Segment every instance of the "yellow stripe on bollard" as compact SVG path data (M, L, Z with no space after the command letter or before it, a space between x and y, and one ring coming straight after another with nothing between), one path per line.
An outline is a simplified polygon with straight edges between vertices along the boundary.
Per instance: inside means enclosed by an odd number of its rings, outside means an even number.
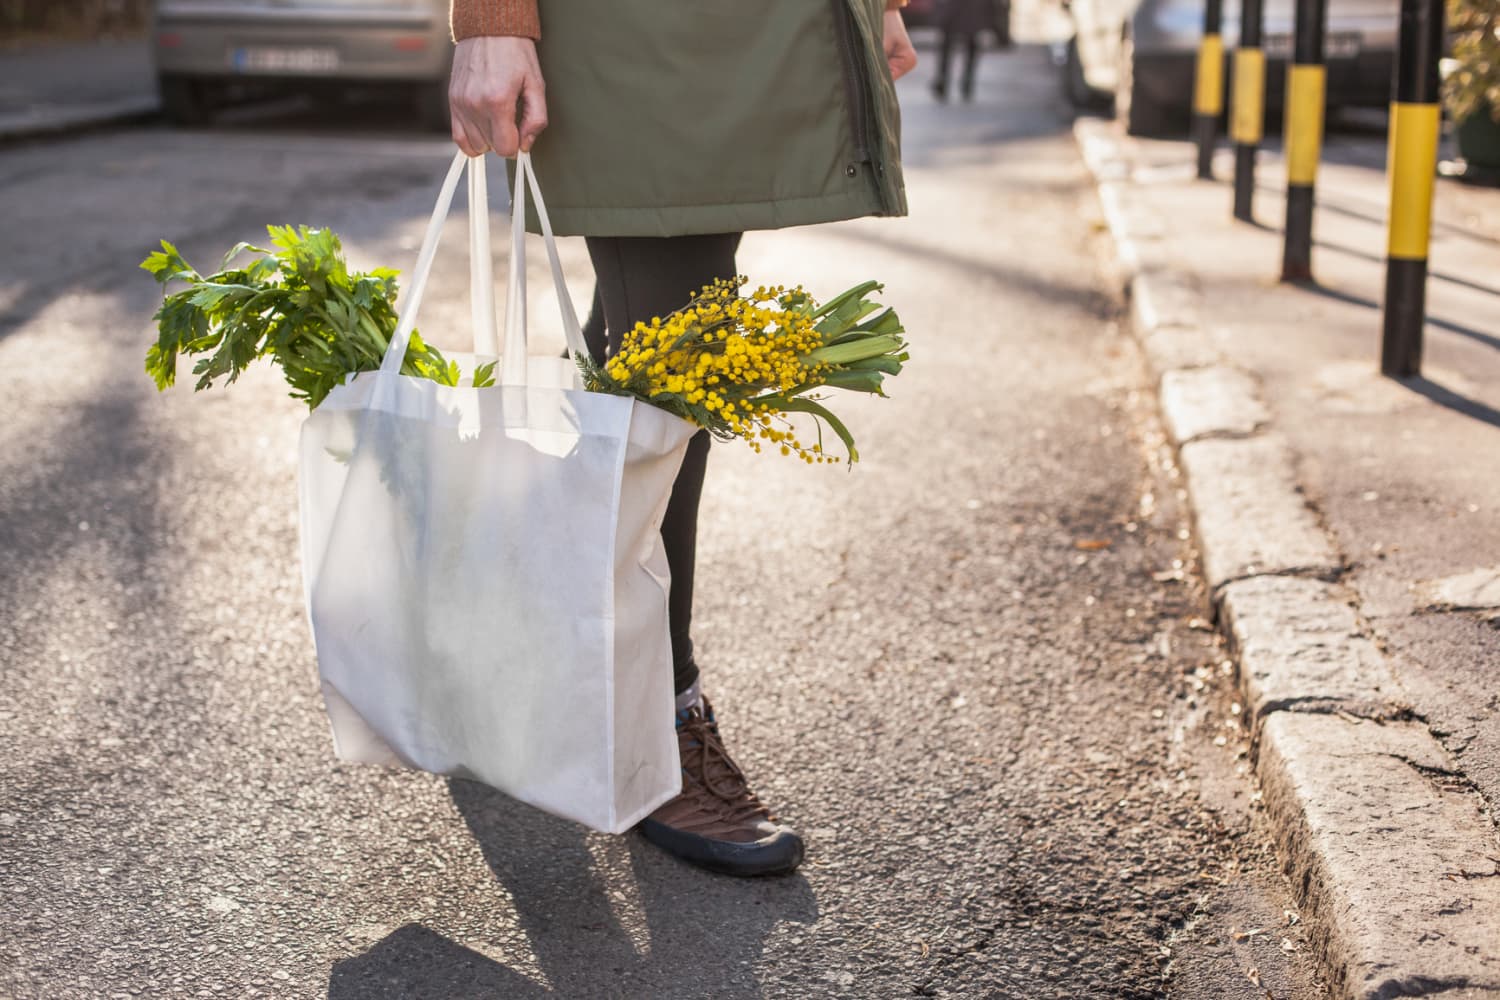
M1265 57L1262 49L1241 49L1235 51L1233 86L1233 105L1231 127L1231 136L1236 143L1248 146L1259 145L1263 135L1264 109Z
M1425 260L1428 256L1432 205L1440 124L1440 109L1438 104L1416 104L1395 102L1391 106L1388 154L1388 173L1390 182L1388 256L1408 260Z
M1221 36L1217 34L1204 35L1199 49L1196 76L1194 111L1201 115L1219 116L1223 109L1223 45Z
M1326 69L1321 65L1291 65L1288 72L1287 125L1287 157L1288 183L1295 185L1311 186L1315 183L1320 154L1324 120Z

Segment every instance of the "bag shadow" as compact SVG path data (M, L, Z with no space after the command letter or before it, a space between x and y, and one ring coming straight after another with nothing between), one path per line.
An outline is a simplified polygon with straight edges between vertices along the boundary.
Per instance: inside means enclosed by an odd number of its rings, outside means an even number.
M329 1000L408 997L447 998L698 996L757 998L763 995L754 973L769 935L781 922L813 923L819 912L811 887L801 875L745 880L705 873L664 854L634 832L618 837L594 833L572 822L546 814L472 780L449 779L449 795L468 826L531 948L531 959L544 974L551 988L417 924L402 927L361 955L336 963L330 982ZM505 909L505 899L497 894L496 909Z
M327 1000L391 1000L420 997L424 1000L478 1000L484 998L527 1000L555 995L534 981L481 954L463 946L422 925L414 923L400 927L359 956L335 962L330 977Z

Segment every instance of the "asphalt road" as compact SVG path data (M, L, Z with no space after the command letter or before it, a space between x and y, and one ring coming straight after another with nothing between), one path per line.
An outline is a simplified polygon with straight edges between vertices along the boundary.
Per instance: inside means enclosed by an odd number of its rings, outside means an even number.
M703 508L697 614L701 660L729 742L765 798L807 834L810 862L794 877L744 883L688 869L637 838L592 835L470 783L335 763L318 697L296 553L294 448L301 414L270 372L209 393L156 392L140 368L157 290L134 266L161 236L206 262L271 221L333 225L357 263L408 266L449 151L445 143L390 121L399 108L248 110L201 134L146 127L0 149L0 658L0 994L21 998L144 996L391 998L655 997L1301 998L1321 995L1258 810L1219 648L1202 625L1203 597L1147 385L1103 280L1098 211L1042 47L989 56L974 105L934 106L920 77L905 86L911 217L748 236L741 266L758 281L801 282L826 294L877 275L907 322L915 358L888 398L846 405L864 460L850 473L716 445ZM443 346L463 347L468 314L460 218L440 260L421 326ZM538 279L536 350L560 343ZM582 247L569 241L566 260L580 301L591 281Z

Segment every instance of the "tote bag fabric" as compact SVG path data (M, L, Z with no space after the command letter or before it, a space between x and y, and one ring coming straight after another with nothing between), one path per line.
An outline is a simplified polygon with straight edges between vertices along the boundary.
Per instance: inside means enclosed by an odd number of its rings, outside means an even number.
M335 389L306 420L301 432L299 482L304 579L322 689L338 757L476 779L538 808L606 832L622 832L680 791L681 777L674 730L667 606L669 577L659 526L693 425L651 406L623 397L586 392L571 360L526 356L524 205L528 185L538 212L570 351L586 350L528 158L522 153L516 166L504 358L495 387L449 386L399 374L440 234L467 158L455 157L432 216L396 333L379 370L359 373ZM476 348L497 353L483 160L469 161L471 276Z

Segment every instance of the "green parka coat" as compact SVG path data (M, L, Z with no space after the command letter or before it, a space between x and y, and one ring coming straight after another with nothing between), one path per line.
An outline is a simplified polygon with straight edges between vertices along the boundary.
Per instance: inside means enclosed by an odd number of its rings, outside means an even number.
M900 164L898 103L882 47L883 0L540 0L542 39L538 46L550 124L534 144L533 159L554 227L560 235L666 236L768 229L876 215L905 215L906 205Z

